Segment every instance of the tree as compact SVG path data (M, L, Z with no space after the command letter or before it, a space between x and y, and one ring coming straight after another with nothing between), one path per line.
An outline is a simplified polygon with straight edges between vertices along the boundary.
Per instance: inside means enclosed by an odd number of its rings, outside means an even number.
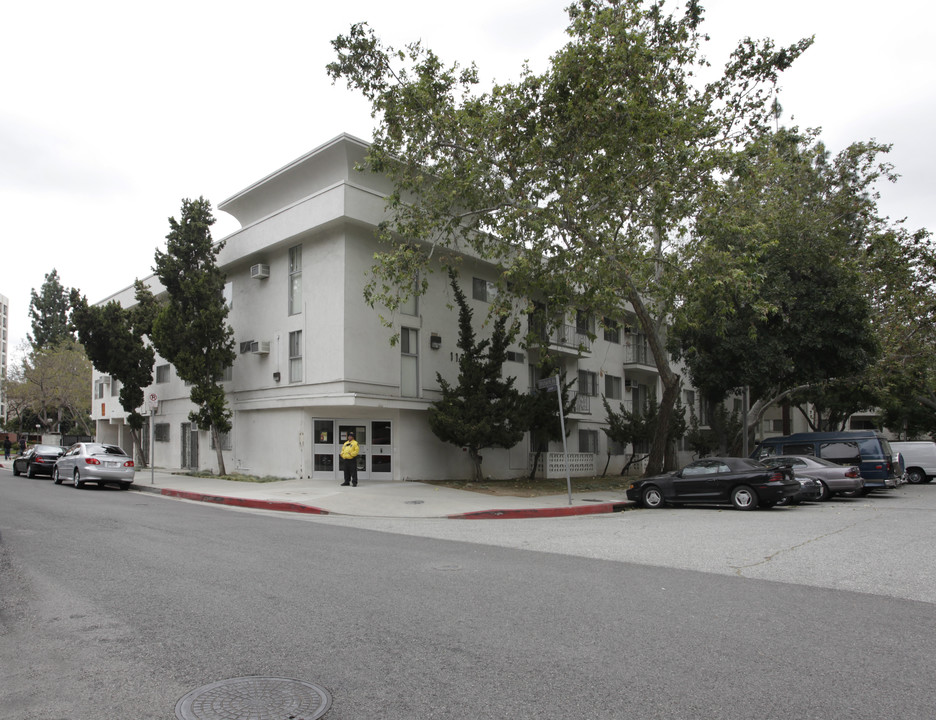
M495 319L491 339L476 341L472 324L473 312L458 284L453 270L449 275L459 314L459 337L457 345L460 350L458 382L453 386L437 373L443 399L431 404L428 415L428 422L432 431L439 439L466 449L472 462L472 481L483 480L481 450L491 447L510 448L522 439L526 428L524 420L528 417L524 398L513 386L515 377L503 378L502 371L507 348L513 336L506 328L507 314L501 314Z
M675 356L685 361L692 382L712 404L748 385L757 401L746 422L753 426L768 406L784 397L830 405L834 395L828 383L859 379L879 354L879 339L872 322L871 280L876 274L867 264L867 249L876 237L869 187L889 170L874 161L887 148L876 144L855 144L833 159L813 132L782 129L761 136L733 158L730 175L709 196L709 201L697 219L695 241L688 256L694 270L686 279L671 336ZM853 394L848 404L855 409L867 403Z
M156 302L151 292L141 281L135 280L136 305L126 309L114 300L103 306L92 306L74 289L71 294L72 320L85 351L95 368L114 377L121 385L119 395L121 406L127 413L127 419L137 456L145 468L147 461L142 449L141 432L144 421L139 409L144 405L144 389L152 383L155 354L151 345L143 337L150 334L157 309Z
M693 85L696 72L707 65L700 52L702 9L696 0L690 0L681 18L663 13L663 2L645 3L640 0L579 0L568 7L570 42L552 57L550 69L538 76L525 67L519 82L495 86L488 94L474 94L478 79L476 68L445 67L436 55L414 43L401 52L384 46L364 24L332 41L339 58L327 68L333 79L343 78L370 101L379 124L365 164L369 170L389 176L395 187L387 202L391 217L381 230L391 249L378 255L368 299L392 307L430 267L431 257L447 263L444 250L469 248L482 258L499 264L510 289L527 298L571 298L577 305L614 317L629 305L650 345L664 390L647 472L662 469L670 419L680 386L665 350L664 327L673 302L671 273L679 271L679 263L667 262L674 248L668 242L692 213L700 189L708 183L718 159L730 147L769 119L769 102L777 76L811 43L809 39L779 50L770 42L742 41L722 75L701 89Z
M72 423L77 424L86 434L90 434L89 417L91 407L89 389L91 385L91 366L81 346L73 340L64 340L57 345L36 350L23 359L20 375L23 384L18 388L12 388L17 406L32 408L46 432L65 432Z
M226 321L229 310L223 295L226 277L215 262L223 243L212 244L210 227L214 222L209 202L202 197L196 200L184 199L179 220L171 217L166 252L156 250L154 271L167 291L167 302L158 309L153 321L151 338L158 353L174 366L179 377L191 385L190 397L196 408L188 417L199 427L211 431L217 454L219 474L226 474L222 451L221 435L230 431L232 425L224 391L218 380L235 359L233 332Z
M53 347L68 339L75 339L69 327L69 293L60 283L57 270L53 269L46 277L38 295L35 289L31 290L31 298L29 312L33 333L27 337L34 350Z
M608 428L602 428L608 438L624 447L631 446L631 452L621 471L622 477L637 462L647 459L649 453L643 448L648 448L656 432L659 413L659 406L654 395L650 395L646 399L644 406L627 409L623 403L619 403L619 411L613 411L606 397L602 395L602 401L608 421ZM669 421L668 436L672 442L680 439L686 432L686 423L681 403L678 398Z

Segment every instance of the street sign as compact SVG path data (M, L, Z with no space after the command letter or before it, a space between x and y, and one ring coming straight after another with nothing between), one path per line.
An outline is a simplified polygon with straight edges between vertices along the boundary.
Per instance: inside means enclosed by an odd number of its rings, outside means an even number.
M539 380L537 384L538 389L543 390L558 390L558 381L557 376L553 375Z
M158 395L154 392L149 394L148 398L149 402L149 408L151 412L156 412L158 409Z

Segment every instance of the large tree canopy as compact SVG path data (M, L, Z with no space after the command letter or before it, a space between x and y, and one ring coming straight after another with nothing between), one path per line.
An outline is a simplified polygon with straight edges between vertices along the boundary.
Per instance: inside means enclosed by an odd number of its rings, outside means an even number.
M224 299L225 274L216 264L217 255L224 243L212 244L210 228L214 221L209 202L203 198L195 200L184 199L179 220L171 217L166 252L157 250L155 257L155 272L166 289L167 302L159 308L153 323L151 338L159 354L174 366L179 378L191 384L190 397L196 408L188 417L202 429L210 429L216 449L219 474L225 474L221 436L231 430L231 412L227 406L224 390L219 381L225 370L233 364L235 358L233 332L227 322L229 309Z
M782 397L814 407L816 429L839 428L850 414L886 402L882 389L898 368L919 367L910 363L894 363L894 339L911 327L926 335L926 297L932 309L932 273L920 273L930 246L925 232L912 235L877 212L878 182L896 179L891 166L881 160L890 147L875 142L855 143L833 157L818 139L818 131L779 130L763 134L733 158L727 178L710 193L698 217L695 240L687 257L694 271L684 276L683 301L675 315L672 340L677 357L685 359L693 384L715 402L747 385L757 401L748 422L756 422L769 404ZM889 361L881 365L882 350Z
M812 41L806 40L782 49L769 42L742 41L722 74L705 86L695 80L706 64L700 52L702 7L691 0L680 17L665 13L663 2L644 3L639 0L580 0L569 5L569 43L553 56L548 70L539 76L524 68L519 82L497 85L488 93L475 93L479 77L475 68L446 67L435 54L416 43L399 52L382 44L368 27L359 24L333 42L339 58L328 67L332 76L363 92L379 122L367 160L368 169L389 175L396 187L388 202L392 217L382 235L392 246L378 257L369 299L394 308L419 272L424 290L430 255L446 262L445 251L467 249L502 266L505 284L522 297L558 299L614 317L629 303L649 343L664 387L658 426L647 470L656 473L662 466L669 422L680 384L669 364L661 326L673 300L668 275L678 264L666 262L667 242L692 211L721 154L768 120L775 79Z

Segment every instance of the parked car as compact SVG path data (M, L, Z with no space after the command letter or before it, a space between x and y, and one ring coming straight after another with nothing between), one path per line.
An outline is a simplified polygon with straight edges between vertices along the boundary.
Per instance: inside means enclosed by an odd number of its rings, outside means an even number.
M14 458L12 466L13 474L18 476L24 473L30 478L40 475L52 476L55 463L66 450L62 446L39 444L33 446Z
M752 455L755 459L770 463L776 455L810 455L826 459L840 465L857 466L864 481L864 486L858 493L863 495L872 490L890 489L899 486L902 473L899 468L895 451L891 447L887 439L879 432L869 430L864 431L816 432L798 433L786 436L767 438L760 442Z
M770 456L769 463L780 465L788 465L792 467L797 478L804 476L815 478L820 484L822 489L822 494L819 500L824 501L836 494L861 494L864 487L864 482L858 466L843 466L822 458L800 455Z
M76 488L81 488L85 483L94 482L101 486L108 484L118 484L122 489L132 484L135 474L134 462L119 446L100 443L75 443L56 461L53 473L53 479L56 484L61 484L64 478L70 478Z
M908 481L915 484L931 482L936 473L936 443L929 441L891 441L891 448L902 456Z
M695 461L678 471L641 479L630 485L626 492L628 499L639 502L646 508L659 508L666 504L730 504L740 510L749 510L758 507L770 507L800 491L800 483L795 479L793 470L789 467L771 467L751 458L723 457L709 457Z
M819 481L814 478L806 476L800 476L794 472L794 476L800 486L799 490L795 495L782 499L777 502L777 506L796 505L804 502L819 501L825 499L823 488Z

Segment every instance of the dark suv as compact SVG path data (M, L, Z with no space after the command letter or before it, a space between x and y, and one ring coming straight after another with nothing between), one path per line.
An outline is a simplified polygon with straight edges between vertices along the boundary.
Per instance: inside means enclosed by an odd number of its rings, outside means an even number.
M809 432L765 439L758 444L752 457L769 463L769 457L783 455L810 455L827 459L837 464L858 466L864 482L863 495L872 490L888 489L899 486L901 471L897 464L896 454L885 437L872 429L862 431Z

